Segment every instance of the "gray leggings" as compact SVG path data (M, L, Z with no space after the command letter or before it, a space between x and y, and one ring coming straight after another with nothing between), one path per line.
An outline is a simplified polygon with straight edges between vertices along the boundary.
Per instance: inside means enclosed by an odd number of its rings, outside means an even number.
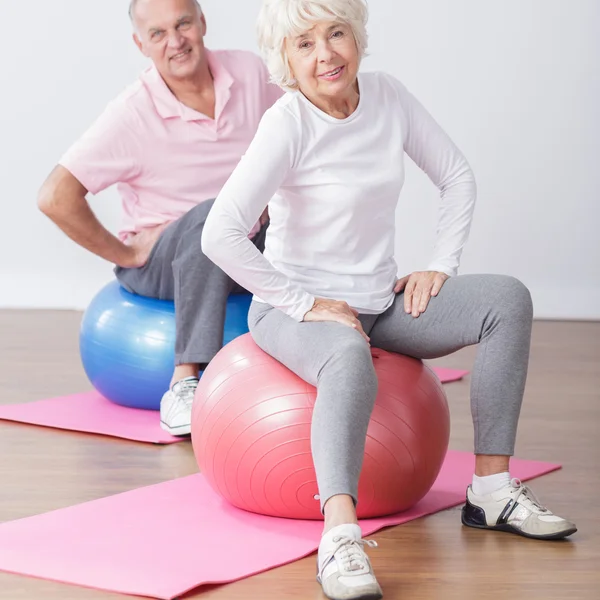
M471 381L471 408L474 426L474 445L476 454L512 456L527 373L533 309L529 291L521 282L512 277L496 275L465 275L448 279L438 296L431 299L427 310L418 319L404 312L402 293L387 311L380 315L360 315L360 320L374 347L422 359L432 359L447 355L469 345L479 344ZM257 345L317 389L311 432L312 451L322 507L335 494L349 494L357 501L358 481L362 465L367 428L377 392L377 381L368 345L356 330L335 322L297 322L270 305L254 302L249 312L249 328Z

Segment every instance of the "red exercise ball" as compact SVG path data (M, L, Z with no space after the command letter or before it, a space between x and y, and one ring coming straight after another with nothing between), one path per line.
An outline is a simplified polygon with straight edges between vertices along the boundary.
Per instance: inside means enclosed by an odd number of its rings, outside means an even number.
M199 468L215 491L236 507L259 514L300 519L322 519L310 444L310 431L316 389L259 348L247 333L233 341L221 350L205 370L197 390L193 407L191 431L193 447ZM360 518L378 517L406 510L418 502L431 488L441 468L448 446L450 427L449 409L441 384L433 372L418 360L374 348L372 353L379 384L377 399L368 428L364 460L359 486L357 513Z

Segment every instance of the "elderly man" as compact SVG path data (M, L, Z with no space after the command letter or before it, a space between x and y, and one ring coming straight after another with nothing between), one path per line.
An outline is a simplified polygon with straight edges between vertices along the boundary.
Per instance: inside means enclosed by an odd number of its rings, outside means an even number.
M190 433L191 404L200 372L222 346L226 300L236 284L201 252L201 233L214 199L251 142L262 115L282 93L278 87L268 83L269 76L261 60L251 53L240 51L210 51L203 46L207 23L197 0L131 0L130 11L136 45L153 63L138 79L112 102L89 130L62 157L41 188L37 202L41 210L78 244L116 265L115 274L122 285L133 293L175 301L176 325L175 365L171 385L161 400L161 427L175 436ZM122 202L123 222L118 238L105 229L92 212L85 198L88 192L95 194L117 183ZM262 251L266 218L262 218L249 234L255 245Z

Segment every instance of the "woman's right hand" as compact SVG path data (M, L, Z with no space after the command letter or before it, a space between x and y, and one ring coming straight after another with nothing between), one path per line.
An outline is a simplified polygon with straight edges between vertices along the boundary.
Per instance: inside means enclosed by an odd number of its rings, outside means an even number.
M359 313L350 307L346 302L321 298L316 298L312 309L306 313L303 320L304 322L333 321L343 324L357 330L370 346L370 339L364 331L360 320L357 318Z

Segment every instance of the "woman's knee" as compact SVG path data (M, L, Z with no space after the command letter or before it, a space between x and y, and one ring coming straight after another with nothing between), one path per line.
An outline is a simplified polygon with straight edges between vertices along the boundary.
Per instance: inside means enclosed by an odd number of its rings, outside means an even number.
M465 276L467 278L473 278L470 282L470 302L474 303L475 308L483 317L483 330L493 330L501 323L520 328L525 331L530 329L533 318L533 304L529 289L518 279L512 276L495 275Z
M518 279L512 276L498 275L494 292L494 300L496 305L504 315L516 320L527 323L532 321L533 315L533 304L531 294L528 288Z
M377 391L377 379L369 346L361 335L356 330L350 329L330 347L330 354L321 371L320 379L325 372L334 373L347 382L356 382L364 390L369 390L374 399Z
M337 357L347 363L360 363L367 362L372 365L371 352L370 347L363 337L357 330L346 325L336 323L334 326L337 330L338 334L332 341L331 352L332 356Z

